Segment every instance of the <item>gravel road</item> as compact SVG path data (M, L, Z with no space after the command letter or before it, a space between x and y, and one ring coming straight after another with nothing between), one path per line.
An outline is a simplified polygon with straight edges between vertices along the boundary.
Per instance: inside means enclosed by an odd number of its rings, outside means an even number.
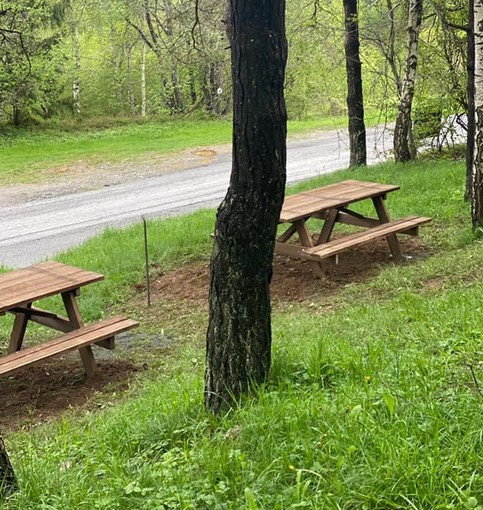
M49 257L77 245L108 227L119 227L141 220L141 217L167 217L206 207L217 206L225 194L228 185L231 162L231 150L229 146L219 146L211 148L194 149L169 157L153 157L118 163L106 163L94 166L79 162L68 167L49 170L52 174L45 183L0 188L0 264L9 267L22 267ZM291 183L347 167L349 159L347 134L343 131L325 131L289 141L288 145L287 180ZM368 129L368 163L384 161L392 144L387 128Z

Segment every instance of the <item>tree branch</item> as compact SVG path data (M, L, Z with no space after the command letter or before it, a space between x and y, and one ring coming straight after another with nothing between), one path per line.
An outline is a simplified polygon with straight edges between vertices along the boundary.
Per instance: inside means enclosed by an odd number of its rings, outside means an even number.
M136 30L136 31L142 39L148 46L152 51L156 51L152 43L146 36L140 27L139 27L134 23L127 17L125 17L125 20L127 24Z

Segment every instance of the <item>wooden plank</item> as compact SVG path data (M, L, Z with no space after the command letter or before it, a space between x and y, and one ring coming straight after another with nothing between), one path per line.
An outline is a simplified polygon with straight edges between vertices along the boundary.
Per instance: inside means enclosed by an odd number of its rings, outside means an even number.
M297 230L301 244L305 247L313 247L313 242L304 220L299 220L294 223ZM310 261L309 263L311 267L311 269L315 276L321 278L325 276L325 274L319 263Z
M290 244L282 242L275 242L275 246L274 250L277 254L285 256L289 256L295 258L301 258L303 247L299 245Z
M343 251L379 238L386 237L391 234L400 233L413 230L416 226L430 222L431 218L414 216L382 224L362 232L358 232L326 243L309 248L305 248L302 252L301 257L310 261L320 260L334 255Z
M31 364L51 357L56 355L78 349L99 341L107 340L116 334L130 329L137 326L138 322L133 320L120 317L115 317L82 328L45 343L9 355L0 359L0 375L6 375Z
M13 328L10 337L9 343L8 352L11 353L15 352L21 349L26 330L27 325L29 320L27 315L23 314L20 314L15 317Z
M19 274L16 274L16 271L13 271L8 280L0 282L0 290L2 297L9 295L14 291L16 291L20 288L25 288L37 286L42 286L45 281L51 281L58 278L57 273L46 271L31 271L29 272L23 271ZM72 274L78 271L73 269Z
M287 241L294 235L296 231L296 227L293 225L291 225L287 230L278 237L278 242L280 243L284 243Z
M2 301L21 292L29 293L33 290L40 290L45 287L54 286L60 288L59 293L62 288L67 286L71 288L77 287L103 279L102 275L98 275L94 273L84 271L73 267L70 273L63 272L62 274L50 272L33 272L29 275L25 274L18 278L7 282L0 286L0 294L2 297Z
M289 196L285 199L280 216L280 222L292 222L303 218L307 218L328 209L344 207L352 203L378 196L380 197L384 196L388 193L400 189L398 185L393 185L367 182L354 180L347 180L335 184Z
M320 244L328 242L334 228L335 223L339 216L339 209L331 209L328 213L327 218L324 223L316 244Z
M25 305L33 301L59 293L76 289L84 285L102 280L103 275L55 262L53 263L43 263L32 266L0 275L0 313L4 312L13 307Z
M381 197L373 197L372 200L379 218L381 222L381 224L390 222L390 217L385 206L384 202ZM391 252L395 260L402 260L402 254L400 245L396 235L392 234L387 236L386 239L389 246Z
M90 273L90 272L73 266L69 266L55 261L48 262L37 264L30 266L5 273L0 275L0 288L5 288L8 286L8 282L12 281L17 281L28 280L37 275L47 274L68 275L74 272L79 272Z
M116 325L121 320L127 320L119 316L107 319L85 326L81 329L78 329L37 345L32 346L0 358L0 365L4 363L8 359L19 359L25 356L30 356L31 353L39 352L48 347L60 346L63 342L82 334L86 332L93 332L93 333L102 328Z
M27 281L37 275L42 275L46 274L50 275L69 276L75 273L80 273L86 275L92 275L97 274L90 271L72 266L59 263L51 264L42 263L4 273L0 275L0 288L4 288L7 287L9 282L14 281Z
M74 294L71 292L62 292L62 297L70 323L72 324L75 329L82 328L84 324L80 310ZM97 365L93 354L91 345L86 345L79 348L79 351L86 374L90 377L95 373Z
M380 224L380 220L373 218L362 217L358 217L348 213L340 212L339 217L338 215L337 222L339 223L369 228L376 226Z

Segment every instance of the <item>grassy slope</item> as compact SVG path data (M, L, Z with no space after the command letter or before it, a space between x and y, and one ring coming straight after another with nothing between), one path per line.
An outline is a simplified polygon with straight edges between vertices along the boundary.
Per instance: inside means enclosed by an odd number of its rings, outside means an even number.
M483 380L482 352L483 324L481 320L483 251L481 241L471 241L468 207L461 201L464 179L464 164L448 162L382 166L328 176L297 187L308 187L350 177L401 184L402 189L388 198L393 217L416 213L433 217L433 224L422 229L422 237L435 254L427 259L383 269L371 282L344 288L329 308L323 298L310 306L296 305L274 315L273 365L270 380L236 410L219 419L205 413L202 406L204 314L197 311L169 317L151 327L184 331L192 338L158 375L141 377L130 398L99 413L65 419L33 431L7 434L7 441L23 490L6 505L6 509L95 509L321 509L469 509L483 505L481 388L474 381ZM83 297L81 306L90 319L96 318L107 303L116 302L120 306L131 283L142 280L142 228L134 227L122 232L111 231L62 257L66 261L104 272L108 279ZM184 260L206 258L214 213L209 211L150 225L153 258L165 269ZM137 303L138 315L145 317L148 311Z

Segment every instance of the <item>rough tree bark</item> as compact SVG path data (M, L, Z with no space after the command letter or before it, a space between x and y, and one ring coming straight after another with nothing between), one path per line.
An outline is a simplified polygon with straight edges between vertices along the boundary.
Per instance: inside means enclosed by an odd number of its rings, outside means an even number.
M483 228L483 0L474 0L474 27L475 49L475 137L474 149L473 168L471 179L471 213L473 229Z
M9 494L13 491L17 489L17 485L15 475L7 453L5 447L2 437L0 435L0 500Z
M247 391L252 383L258 384L265 380L269 370L271 358L271 317L269 287L272 274L272 259L278 219L283 199L286 176L286 113L283 90L287 51L285 33L285 0L228 0L228 32L231 48L233 89L234 93L233 142L233 160L229 189L218 211L215 229L213 254L211 259L210 310L207 334L205 403L208 409L218 412L235 403L242 392Z
M474 0L469 0L468 5L469 10L468 19L467 42L467 103L468 107L467 112L467 146L466 161L467 177L466 182L465 199L471 199L472 189L473 158L474 154L475 132L475 68L475 50L474 27Z
M422 17L423 0L409 0L407 52L404 79L402 85L400 101L394 134L394 150L395 160L399 162L406 162L415 158L416 154L412 134L412 127L411 112L414 93L418 56L418 46Z
M343 0L345 17L345 36L344 43L346 62L347 85L348 89L347 96L347 102L349 122L348 124L350 145L350 167L365 165L367 161L366 140L366 133L364 121L364 114L361 63L359 53L358 1L359 0Z

